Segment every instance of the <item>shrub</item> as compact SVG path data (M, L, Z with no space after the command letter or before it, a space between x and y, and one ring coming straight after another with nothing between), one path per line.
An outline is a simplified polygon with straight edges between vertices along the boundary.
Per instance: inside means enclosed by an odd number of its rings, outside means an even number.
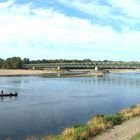
M77 124L79 125L74 125L73 128L83 127L85 125L83 124Z
M124 120L123 114L122 116L120 113L118 113L113 115L108 115L104 116L105 121L113 123L112 124L112 125L116 125L121 124Z
M85 126L80 126L74 129L74 140L87 140L87 139L89 136L89 128L86 124Z
M95 126L101 123L105 123L104 116L105 115L97 115L93 117L88 121L89 126L90 125L95 125Z
M134 105L130 107L130 109L134 109L138 106Z
M125 120L126 120L134 116L133 109L129 108L123 110L119 113L123 115Z
M133 115L135 116L140 115L140 106L136 106L133 110Z
M65 140L63 135L61 134L59 135L58 135L52 138L54 139L51 140Z
M67 128L63 131L63 135L68 137L72 136L74 132L74 128Z

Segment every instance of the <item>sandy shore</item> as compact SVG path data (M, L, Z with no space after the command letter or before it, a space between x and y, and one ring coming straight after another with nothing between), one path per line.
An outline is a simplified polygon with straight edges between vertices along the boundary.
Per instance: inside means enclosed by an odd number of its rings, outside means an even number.
M103 76L103 73L100 71L96 72L98 71L90 70L73 70L69 71L65 70L57 71L59 70L12 70L0 69L0 76L10 76L14 75L12 76L17 75L34 75L49 74L58 73L62 74L66 73L71 74L72 77L82 77L97 76ZM140 69L132 70L134 69L110 69L109 72L114 73L130 72L140 72ZM74 72L76 72L78 71L82 72L81 71L84 73L73 75Z
M78 74L78 72L76 75L74 71L60 70L61 71L55 70L12 70L0 69L0 76L9 76L24 75L38 75L49 74L53 74L57 73L62 74L67 74L69 75L65 77L83 77L98 76L103 76L103 74L104 73L100 72L89 71Z
M12 76L17 75L39 75L43 74L56 73L56 71L50 70L9 70L1 69L0 72L0 76L10 76L14 75Z
M105 132L90 140L128 140L132 137L137 133L140 132L140 117L134 117L120 125L115 126L113 129L108 130Z

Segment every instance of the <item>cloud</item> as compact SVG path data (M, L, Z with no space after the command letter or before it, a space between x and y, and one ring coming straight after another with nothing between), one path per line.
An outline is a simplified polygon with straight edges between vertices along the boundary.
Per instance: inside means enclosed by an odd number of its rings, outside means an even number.
M2 3L0 3L0 9L2 9L10 7L14 2L15 1L10 0Z
M67 0L58 0L63 4L64 4L68 7L72 7L77 9L85 13L87 13L93 15L97 15L98 13L98 16L103 16L107 14L107 16L110 10L110 7L107 5L103 5L99 4L95 1L91 1L91 0L86 1L78 0L80 1L74 0L73 1Z
M138 0L124 0L122 3L122 0L106 0L114 7L116 7L120 9L120 11L121 9L123 13L130 17L140 18L140 7L139 9L140 5L140 2L139 4Z
M140 25L140 2L139 4L137 0L124 0L123 2L120 0L103 0L105 1L99 0L94 0L96 1L90 0L78 0L80 1L74 0L73 1L67 0L58 0L67 7L70 7L78 10L89 15L90 16L90 20L94 22L92 23L96 23L101 25L110 26L114 29L118 31L125 31L129 29L133 29L140 30L140 26L139 28L138 25ZM136 27L137 26L137 29Z
M1 3L0 4L0 56L5 58L10 56L17 55L23 57L29 57L33 59L38 59L49 58L47 59L63 58L72 59L77 58L82 59L86 58L95 59L114 59L118 60L122 59L124 60L139 59L138 54L140 50L139 46L140 44L139 38L140 32L135 30L127 30L124 32L119 32L115 30L110 26L102 26L99 24L95 24L89 19L80 18L75 16L68 16L64 13L53 10L53 8L33 8L31 2L26 4L18 4L13 1L9 1ZM95 5L96 9L99 10L104 9L106 17L109 13L109 8L105 9L101 5L102 9L98 9L97 5ZM75 0L73 0L73 4L75 5ZM86 6L88 7L88 3ZM91 4L94 5L94 3Z

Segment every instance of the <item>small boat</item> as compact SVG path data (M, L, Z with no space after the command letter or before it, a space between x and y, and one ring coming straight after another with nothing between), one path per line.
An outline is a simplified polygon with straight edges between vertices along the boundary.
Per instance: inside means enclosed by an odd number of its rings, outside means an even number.
M6 94L2 93L4 94L0 94L0 97L4 97L7 96L11 97L14 96L18 96L18 93L12 93Z

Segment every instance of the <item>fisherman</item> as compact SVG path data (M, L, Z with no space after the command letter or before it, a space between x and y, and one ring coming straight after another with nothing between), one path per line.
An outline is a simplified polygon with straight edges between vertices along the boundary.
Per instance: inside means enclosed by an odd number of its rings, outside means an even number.
M1 95L3 95L3 90L1 90Z
M19 95L17 94L19 93L15 92L15 96Z

